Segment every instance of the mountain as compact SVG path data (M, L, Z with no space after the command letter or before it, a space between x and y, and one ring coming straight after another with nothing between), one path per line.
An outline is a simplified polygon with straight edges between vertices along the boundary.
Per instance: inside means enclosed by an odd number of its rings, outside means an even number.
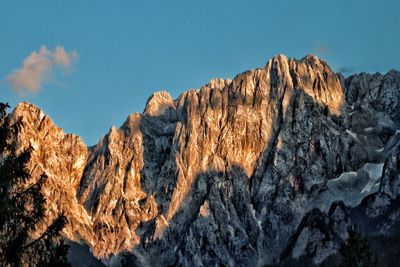
M33 152L29 167L34 181L44 172L49 178L45 185L46 215L36 234L62 211L70 221L62 233L67 239L90 248L93 255L108 265L119 265L122 253L127 251L130 264L142 266L210 266L320 265L334 261L341 243L348 237L347 228L352 225L371 238L375 250L380 253L400 233L400 73L393 70L383 75L361 73L346 78L332 71L326 62L310 55L298 60L279 55L268 61L265 67L241 73L232 80L215 79L198 90L189 90L173 100L167 92L155 92L148 100L143 114L131 114L120 128L113 127L94 147L87 147L78 136L63 133L36 105L20 103L10 115L13 121L22 120L21 132L11 140L20 152L31 145Z

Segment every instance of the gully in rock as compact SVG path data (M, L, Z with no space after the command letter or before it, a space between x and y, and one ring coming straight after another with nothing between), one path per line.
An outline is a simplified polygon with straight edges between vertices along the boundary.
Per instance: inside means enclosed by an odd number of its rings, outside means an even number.
M311 54L299 60L277 55L268 61L264 67L242 73L231 80L215 79L197 90L190 90L174 100L166 91L154 93L148 100L143 114L132 113L120 128L113 127L94 147L87 147L79 137L64 133L36 105L20 103L7 118L11 121L21 120L20 130L8 140L17 152L32 146L32 155L26 166L35 180L44 172L48 178L42 189L45 199L45 217L37 228L38 233L61 213L69 220L61 234L78 250L88 246L93 256L107 264L117 266L123 258L124 264L176 266L327 266L340 263L339 251L349 239L349 229L357 229L359 236L367 236L372 249L377 252L379 262L389 265L395 256L400 243L397 237L400 230L399 203L400 195L400 135L397 131L400 127L400 73L392 70L386 74L356 74L346 78L332 70L326 62ZM9 152L3 152L2 161L11 156ZM393 249L382 243L390 239ZM386 249L385 260L378 254Z

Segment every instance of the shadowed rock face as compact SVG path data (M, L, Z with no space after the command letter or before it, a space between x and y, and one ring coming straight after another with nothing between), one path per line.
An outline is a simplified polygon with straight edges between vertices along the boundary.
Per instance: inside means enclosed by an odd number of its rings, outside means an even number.
M397 205L399 171L397 151L400 138L400 115L399 111L400 73L392 71L385 75L360 74L345 79L339 74L334 73L326 63L312 55L296 61L280 55L268 61L265 67L239 74L232 80L215 79L198 90L191 90L173 100L167 92L157 92L150 97L143 114L131 114L120 128L112 127L96 146L87 148L78 137L62 133L36 106L21 103L10 116L15 120L21 116L23 123L22 132L13 140L20 149L33 145L34 151L30 166L34 179L45 171L50 177L44 190L48 202L45 223L63 210L70 222L63 232L68 239L88 244L96 257L101 258L111 265L118 261L118 254L126 250L132 253L131 260L141 265L182 265L186 266L278 264L304 257L317 265L336 252L340 244L347 236L347 226L362 223L362 219L380 205ZM400 224L396 217L390 222L394 229ZM393 234L382 229L376 230L383 234ZM375 200L389 198L386 202Z

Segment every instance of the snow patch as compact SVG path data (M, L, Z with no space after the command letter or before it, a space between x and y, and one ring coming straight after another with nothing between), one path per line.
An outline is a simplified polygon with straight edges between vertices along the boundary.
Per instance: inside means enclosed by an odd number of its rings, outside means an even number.
M337 178L330 180L330 181L334 182L332 181L340 182L338 181L344 182L348 182L352 179L357 175L357 172L347 172L343 173Z
M358 140L357 136L358 135L350 130L346 130L347 133L355 139Z
M361 191L362 194L371 192L372 191L377 191L372 189L374 188L378 188L379 186L379 178L381 177L383 169L384 163L377 164L367 163L361 168L368 173L370 179L369 181Z
M380 178L383 170L384 163L375 164L371 163L366 163L361 169L365 170L369 175L371 180L376 180Z
M333 202L339 200L343 201L345 204L353 207L359 204L366 195L376 192L379 187L379 180L382 174L384 163L375 164L373 163L367 163L355 172L347 172L343 173L338 177L327 182L326 188L327 190L323 191L319 196L315 198L312 205L318 207L322 210L327 211Z
M252 204L250 202L249 207L250 211L257 224L258 225L260 230L262 229L262 224L261 220L257 218L255 210Z

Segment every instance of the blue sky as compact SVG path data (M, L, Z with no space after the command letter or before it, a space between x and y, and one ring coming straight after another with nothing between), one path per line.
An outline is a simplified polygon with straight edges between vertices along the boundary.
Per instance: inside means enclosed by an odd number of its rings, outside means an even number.
M7 101L13 106L22 101L29 101L41 107L55 122L67 132L78 134L90 145L97 143L102 134L106 133L112 125L120 126L130 113L142 111L149 95L154 91L167 90L175 97L190 88L198 88L214 77L229 78L248 69L264 66L269 58L279 53L298 58L313 53L328 61L334 70L346 70L348 74L355 72L385 72L392 68L400 70L400 1L345 0L341 1L275 0L240 1L232 0L207 0L105 1L59 0L36 1L1 0L0 7L0 101ZM61 45L68 52L75 51L79 55L67 71L54 69L52 81L43 83L38 92L21 95L11 88L8 78L14 71L20 69L25 58L35 51L39 51L43 45L50 51Z

